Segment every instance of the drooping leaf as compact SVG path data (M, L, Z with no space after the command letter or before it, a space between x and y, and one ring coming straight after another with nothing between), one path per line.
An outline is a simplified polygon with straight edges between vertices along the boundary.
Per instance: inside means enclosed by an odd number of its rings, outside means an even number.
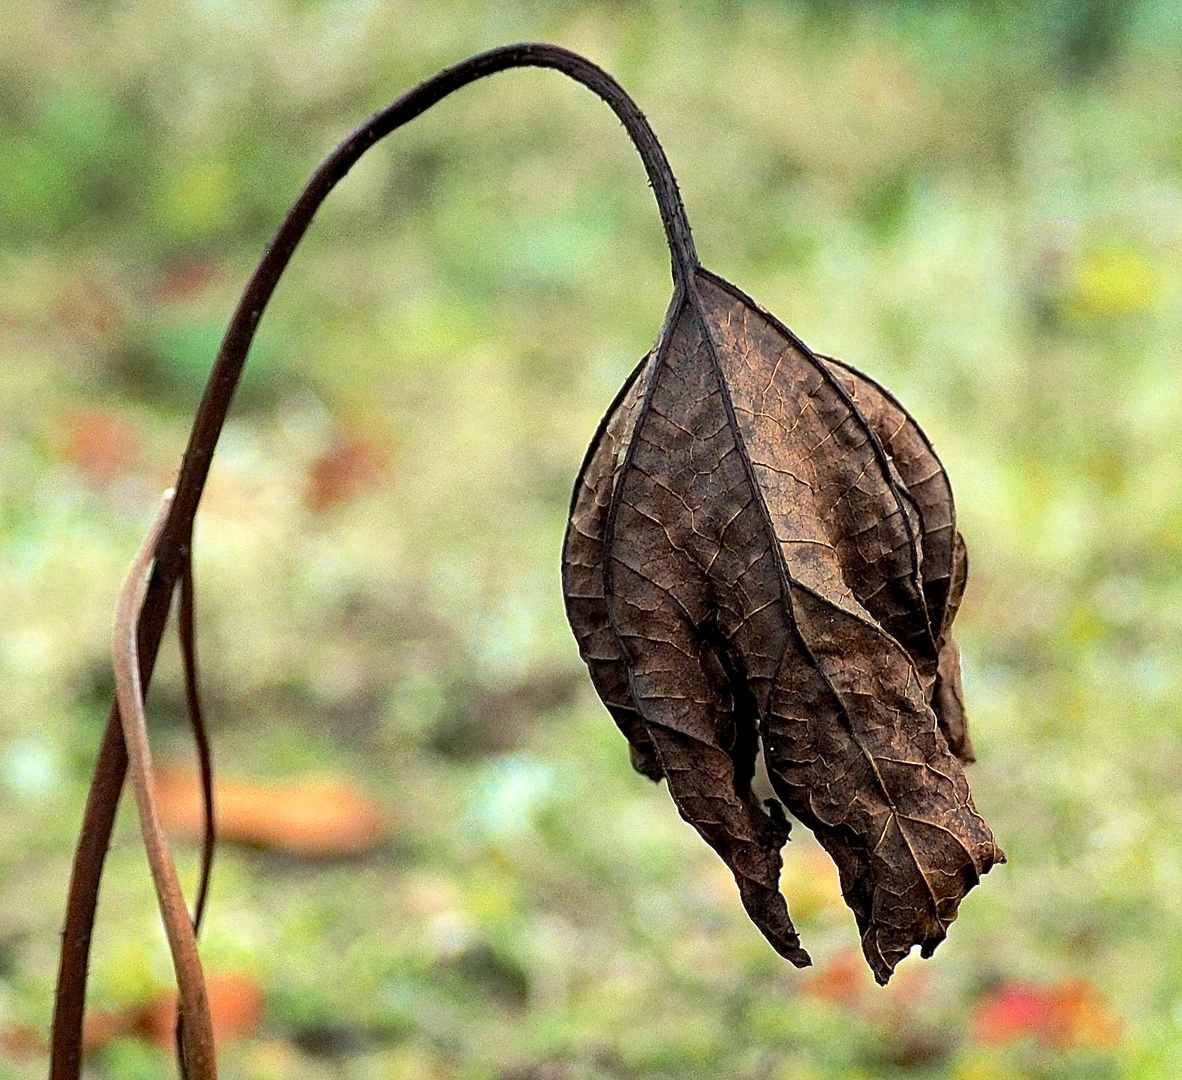
M632 746L634 765L653 779L664 778L680 812L729 864L748 913L776 950L800 967L808 962L777 885L789 822L775 799L761 804L750 784L761 754L778 800L813 832L838 865L844 897L856 916L867 961L881 983L916 943L927 956L943 938L964 896L1003 855L973 805L958 755L971 761L961 702L958 656L950 632L968 570L947 477L922 431L886 391L844 364L815 356L790 331L719 277L697 267L678 288L658 345L630 377L599 428L576 484L564 554L564 589L570 621L597 690Z
M118 603L113 651L117 693L99 752L77 850L63 930L50 1062L51 1080L77 1080L81 1073L87 964L103 865L124 780L130 770L152 874L176 970L183 1021L175 1026L184 1076L215 1080L214 1010L195 943L212 850L210 758L196 691L191 551L194 519L219 435L263 313L289 260L324 198L372 145L459 88L512 67L551 67L583 84L614 109L642 159L665 229L676 292L661 340L626 385L595 439L576 488L564 565L568 610L595 683L630 742L638 769L667 783L679 808L733 869L745 906L775 948L797 965L808 964L778 886L789 825L782 803L814 831L837 864L844 895L858 919L865 954L881 982L916 942L928 952L941 940L965 893L1002 856L971 802L958 759L970 760L951 625L968 571L947 482L922 433L887 393L851 369L815 357L793 335L731 286L700 268L673 173L649 124L619 83L581 56L553 46L526 42L480 53L425 80L365 122L324 159L276 231L239 300L216 356L179 473L135 559ZM159 818L143 701L177 584L187 695L202 767L206 843L195 915L187 910ZM303 835L301 850L326 853L320 827L335 799L306 791L261 826L252 813L259 793L248 792L239 839L270 845ZM314 511L353 493L359 463L346 454L313 479L330 497L309 500ZM176 350L204 363L215 342L192 325ZM762 757L777 797L761 803L751 785ZM381 818L361 807L361 845L376 837ZM239 1016L258 1016L262 997L248 995ZM354 820L355 801L345 792L342 819Z
M839 360L829 357L819 357L831 371L848 379L847 392L879 438L902 483L905 495L912 499L921 525L922 573L930 626L937 632L938 657L935 683L927 696L951 750L966 765L976 760L966 727L960 674L959 649L951 635L951 625L959 607L967 579L967 549L955 525L955 509L951 486L941 464L924 432L891 394L868 377Z

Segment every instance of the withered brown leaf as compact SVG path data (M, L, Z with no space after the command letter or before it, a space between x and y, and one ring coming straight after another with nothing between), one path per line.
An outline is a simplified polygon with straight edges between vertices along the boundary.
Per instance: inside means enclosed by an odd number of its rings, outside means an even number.
M838 866L844 898L855 914L867 962L882 984L916 943L927 957L944 937L963 897L1003 855L972 801L961 763L972 761L961 697L958 650L949 632L967 579L967 561L947 477L924 433L887 391L842 362L814 355L795 335L733 286L698 266L679 283L658 344L633 372L600 425L576 482L562 564L568 616L598 693L630 742L635 768L654 780L665 779L677 808L733 870L745 909L776 950L799 967L809 964L778 886L789 823L780 803L812 830ZM777 799L761 803L751 784L761 757Z
M732 868L746 909L774 947L796 965L808 964L778 885L789 824L784 806L813 830L835 861L871 967L882 983L917 942L927 955L942 940L965 894L1002 856L971 800L960 763L973 760L964 720L957 649L950 632L968 572L947 478L920 428L885 390L841 362L814 356L793 334L734 288L700 267L675 179L650 124L620 85L588 59L552 45L525 42L479 53L428 78L364 122L323 160L280 224L238 301L201 400L181 469L132 565L117 611L114 653L117 693L99 752L74 862L63 932L50 1061L51 1080L77 1080L81 1073L87 969L101 876L124 779L131 770L154 881L177 969L182 1022L175 1025L184 1076L216 1080L212 1003L195 946L213 850L213 772L196 683L192 561L193 523L216 445L263 310L322 201L371 146L458 89L516 66L555 69L587 87L613 109L645 165L668 243L676 292L660 341L624 386L594 439L576 485L564 554L564 580L569 616L596 687L631 743L635 767L655 780L665 778L678 808ZM183 669L202 777L205 845L194 915L187 912L161 826L142 701L178 584ZM777 798L761 802L751 786L761 760Z

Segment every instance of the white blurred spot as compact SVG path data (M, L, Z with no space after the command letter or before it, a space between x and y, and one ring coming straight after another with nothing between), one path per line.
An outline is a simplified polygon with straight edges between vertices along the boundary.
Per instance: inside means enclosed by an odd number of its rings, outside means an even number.
M492 762L479 785L469 815L473 824L494 839L502 839L522 833L531 827L535 814L550 801L556 786L552 770L541 762L525 757L508 757Z
M58 789L60 782L60 772L58 756L53 747L43 738L31 736L15 742L9 749L4 759L3 774L5 784L16 797L28 799L46 798Z

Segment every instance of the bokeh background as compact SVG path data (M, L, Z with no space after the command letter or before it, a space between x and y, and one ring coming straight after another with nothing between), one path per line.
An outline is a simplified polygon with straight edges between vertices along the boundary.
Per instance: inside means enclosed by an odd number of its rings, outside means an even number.
M510 72L458 93L370 154L331 197L265 318L197 523L200 656L217 761L244 819L218 857L203 955L229 1002L221 1069L227 1078L760 1078L1148 1078L1182 1074L1182 12L1179 0L704 3L124 0L3 0L0 44L0 1078L41 1077L70 853L112 687L106 651L110 614L121 575L183 448L190 415L234 299L271 231L317 161L355 124L419 79L475 50L519 39L547 39L584 52L621 79L651 119L678 175L703 261L768 306L814 347L854 362L905 400L950 470L973 570L958 629L978 764L969 772L977 802L1011 858L971 894L934 960L907 959L887 990L872 985L831 868L800 826L786 851L785 893L816 967L799 973L777 958L744 916L728 874L657 787L630 771L625 743L593 695L561 611L558 560L571 482L601 411L658 331L670 291L668 258L641 166L607 107L553 72ZM104 886L91 979L90 1077L146 1079L174 1075L151 1020L172 977L133 817L124 807ZM175 771L193 768L172 642L149 700L154 748ZM300 806L344 831L300 847ZM178 857L191 883L196 859L178 810ZM349 839L356 812L382 835Z

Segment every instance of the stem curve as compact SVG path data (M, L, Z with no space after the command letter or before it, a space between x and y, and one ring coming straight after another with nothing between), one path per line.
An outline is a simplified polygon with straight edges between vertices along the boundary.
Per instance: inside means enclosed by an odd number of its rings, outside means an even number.
M176 486L177 496L158 551L166 575L175 570L168 549L185 545L184 524L192 522L210 464L213 451L257 326L282 273L324 199L369 148L458 89L487 76L516 67L550 67L585 85L615 111L640 155L656 199L670 251L675 285L688 280L698 261L678 187L666 157L648 121L620 85L599 67L574 52L553 45L529 43L502 47L478 54L425 80L362 124L323 160L277 230L241 296L218 353L196 417Z
M670 253L675 287L689 283L698 260L678 187L667 158L644 114L617 81L596 65L574 52L550 44L524 43L492 49L451 66L417 85L357 128L323 160L279 226L242 293L211 370L181 464L170 509L154 551L155 559L135 630L140 684L146 693L178 580L184 582L190 573L193 522L216 446L259 321L290 259L324 199L369 148L458 89L487 76L517 67L551 67L587 87L613 109L640 155L657 203ZM78 1080L81 1069L81 1041L87 968L99 883L128 762L118 701L111 708L96 763L73 866L63 932L51 1042L50 1080ZM203 907L205 869L197 911Z
M166 490L157 514L132 563L117 602L112 652L120 717L144 845L173 962L179 993L178 1047L182 1056L182 1075L198 1080L217 1080L211 1015L195 934L160 819L153 764L148 741L138 647L137 621L148 585L147 572L174 493Z

